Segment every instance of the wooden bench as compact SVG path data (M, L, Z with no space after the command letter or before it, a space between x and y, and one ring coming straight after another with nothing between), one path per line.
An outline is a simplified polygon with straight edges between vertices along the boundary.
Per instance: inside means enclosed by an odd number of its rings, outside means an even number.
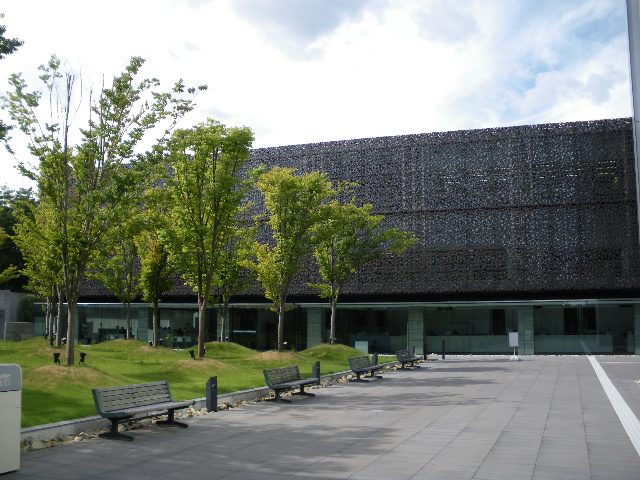
M158 424L185 428L189 425L174 421L174 411L196 404L194 400L180 401L173 401L167 381L156 382L104 388L94 388L93 393L95 404L98 412L102 417L107 418L111 421L111 430L107 433L100 434L99 436L114 439L132 441L133 437L118 433L118 422L132 418L140 414L158 412L148 416L162 415L160 412L168 411L168 419L164 421L157 421Z
M405 368L407 364L412 367L420 368L421 367L415 363L423 359L417 356L413 356L409 350L399 350L395 352L397 359L401 364L401 368Z
M365 356L349 358L349 362L351 370L357 375L356 381L366 381L360 378L362 374L370 373L372 377L379 378L383 378L380 376L375 374L376 371L381 369L384 367L380 365L372 365L369 356Z
M274 401L292 402L290 400L281 398L280 393L284 391L293 390L299 388L299 392L294 394L310 396L316 396L303 390L306 385L320 384L320 363L318 360L313 367L313 377L304 379L301 376L298 365L268 369L263 370L267 386L275 392L275 398L269 400Z

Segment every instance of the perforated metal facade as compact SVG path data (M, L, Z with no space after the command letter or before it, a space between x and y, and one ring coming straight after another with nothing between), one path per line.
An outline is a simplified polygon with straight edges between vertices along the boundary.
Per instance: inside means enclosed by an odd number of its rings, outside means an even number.
M365 296L388 294L427 299L433 296L486 294L528 296L562 294L569 296L595 291L604 296L637 296L640 276L632 126L631 118L425 134L341 141L253 150L250 165L291 166L302 172L321 170L333 180L358 181L357 196L362 203L373 203L375 212L387 215L386 224L414 231L420 243L404 256L381 260L367 267L347 285L346 294ZM309 263L291 292L300 295L316 293L306 285L314 270Z

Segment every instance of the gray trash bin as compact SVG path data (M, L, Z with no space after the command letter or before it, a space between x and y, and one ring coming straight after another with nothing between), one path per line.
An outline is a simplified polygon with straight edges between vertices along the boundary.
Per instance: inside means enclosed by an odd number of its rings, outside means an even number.
M0 446L0 474L12 471L18 470L20 466L20 439L21 417L22 374L20 366L16 364L6 364L0 363Z

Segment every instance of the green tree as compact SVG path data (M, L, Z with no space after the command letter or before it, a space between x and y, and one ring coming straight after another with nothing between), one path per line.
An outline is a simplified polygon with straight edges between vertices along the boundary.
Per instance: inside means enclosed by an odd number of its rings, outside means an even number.
M26 322L33 323L35 320L35 315L34 308L35 302L39 299L34 294L28 294L21 298L18 305L16 316L18 322Z
M250 287L255 279L254 272L247 267L246 261L252 254L257 232L257 227L245 226L247 221L241 221L237 228L231 230L222 249L214 283L214 295L217 299L221 309L220 341L226 341L226 334L228 315L228 307L232 297Z
M0 25L0 60L5 58L6 56L15 52L17 48L23 45L23 42L15 38L9 38L5 37L6 29L6 25ZM7 134L11 127L7 126L1 119L0 122L0 142L6 138ZM0 14L0 19L4 18L4 14Z
M284 350L284 318L286 307L286 301L293 278L301 268L303 257L311 252L313 227L324 219L327 210L321 207L338 193L325 174L318 172L296 175L293 168L275 167L260 176L256 184L264 197L267 212L267 222L271 238L269 243L255 243L255 261L250 263L265 291L265 296L273 302L273 308L278 314L278 350Z
M387 255L399 255L415 244L416 240L411 233L395 228L384 229L381 225L384 215L371 215L372 205L356 206L354 202L343 204L335 201L325 207L327 211L324 221L314 227L314 253L323 281L318 284L310 284L321 292L321 297L331 299L330 343L336 343L336 307L344 286L349 277L360 270L366 264Z
M21 270L22 274L29 279L27 288L45 298L47 302L46 313L46 332L53 340L54 331L61 332L61 327L64 299L60 299L62 280L62 267L59 246L55 240L57 234L55 226L52 221L52 215L48 210L49 204L38 203L32 205L28 210L20 211L13 239L21 251L24 259L24 266ZM58 309L58 323L55 327L53 321L55 315L56 305ZM61 335L56 335L56 346L61 346Z
M92 260L90 277L100 280L119 300L123 305L127 325L126 334L127 339L132 338L132 326L131 303L142 293L138 251L138 247L135 240L144 228L140 214L136 214L133 209L129 218L125 219L111 230L109 237L104 248L96 251Z
M20 275L18 268L14 265L10 265L0 272L0 284L2 284L19 277ZM1 247L10 241L9 235L0 226L0 247Z
M173 228L166 230L164 239L176 266L187 284L193 287L197 296L199 317L198 336L198 357L204 357L204 349L207 305L211 304L217 277L220 273L222 253L229 240L235 233L243 201L250 186L249 180L242 176L244 166L249 157L249 149L254 138L250 128L228 128L216 121L210 119L191 129L177 130L168 143L168 160L173 172L166 180L171 199L170 223Z
M151 303L153 307L152 311L153 339L152 343L154 347L159 346L160 317L159 312L159 303L162 294L172 288L175 282L172 277L176 271L173 265L169 260L169 251L161 240L164 230L170 227L165 206L163 200L165 189L156 187L148 190L145 195L145 205L142 215L145 226L135 239L140 259L140 282L144 300Z
M24 265L23 257L19 247L15 243L13 236L15 233L15 227L22 212L29 211L35 203L32 189L21 189L14 191L5 186L0 188L0 282L5 284L2 288L7 288L13 291L23 292L27 283L27 278L19 273Z
M62 70L60 61L54 55L48 65L40 67L43 73L40 77L50 96L49 122L42 121L38 111L41 95L37 92L28 92L22 76L14 74L10 78L13 89L4 100L11 117L29 137L30 152L40 161L35 171L28 170L22 162L23 172L38 181L40 203L48 208L55 231L52 240L59 248L62 270L62 285L68 308L67 337L67 365L74 365L74 343L77 318L77 304L90 261L95 252L105 247L111 230L130 215L129 203L124 201L131 186L127 181L131 178L126 172L137 157L136 148L147 132L158 125L166 125L165 133L169 133L181 117L192 108L192 100L182 96L195 94L196 89L186 89L180 80L170 92L159 93L154 91L160 85L157 79L137 79L144 60L134 56L125 71L95 95L90 91L89 120L85 128L79 129L79 141L75 146L70 143L71 114L77 108L74 104L76 75Z

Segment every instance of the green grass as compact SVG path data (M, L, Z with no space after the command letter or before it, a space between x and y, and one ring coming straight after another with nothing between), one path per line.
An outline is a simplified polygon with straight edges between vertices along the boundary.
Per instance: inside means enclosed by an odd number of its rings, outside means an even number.
M298 364L303 377L310 376L313 364L320 359L322 375L349 369L348 358L362 355L361 351L342 345L321 345L299 352L258 352L234 343L213 342L206 344L206 357L194 361L187 350L171 350L163 347L153 348L138 340L115 340L89 346L76 346L76 363L80 357L79 352L87 352L86 363L69 367L65 366L65 348L52 348L43 337L20 342L0 342L0 363L14 363L21 366L23 377L22 406L22 428L88 416L97 414L90 389L163 380L169 380L173 397L178 400L204 397L206 382L212 376L218 376L218 392L222 394L265 385L263 369ZM54 365L53 352L59 352L62 365Z

